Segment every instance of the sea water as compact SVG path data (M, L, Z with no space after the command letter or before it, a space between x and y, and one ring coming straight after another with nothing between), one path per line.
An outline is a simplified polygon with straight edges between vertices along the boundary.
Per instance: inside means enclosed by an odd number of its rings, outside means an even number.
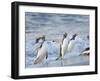
M39 13L29 12L25 12L25 45L25 64L26 68L41 67L50 67L67 66L72 66L85 65L89 65L89 56L86 55L80 56L81 52L86 48L89 47L89 39L87 37L89 34L89 16L87 15L69 14L65 14L47 13ZM66 52L66 53L63 60L56 60L59 56L60 50L60 46L62 39L63 35L65 32L68 33L68 37L69 39L71 38L73 34L77 33L78 36L75 39L75 44L71 52ZM37 47L38 49L41 43L35 43L37 37L41 36L44 35L45 35L46 40L45 42L47 46L48 56L48 58L47 59L43 59L43 62L40 64L34 64L34 59L36 58L37 54Z

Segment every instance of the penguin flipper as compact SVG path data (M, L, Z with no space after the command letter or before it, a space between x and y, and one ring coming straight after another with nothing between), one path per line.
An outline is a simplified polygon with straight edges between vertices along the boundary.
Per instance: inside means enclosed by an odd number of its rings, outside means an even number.
M36 64L40 63L39 56L34 62L34 64Z
M37 54L37 56L35 60L34 59L34 64L42 63L41 62L41 57ZM40 51L40 46L37 50L37 53Z

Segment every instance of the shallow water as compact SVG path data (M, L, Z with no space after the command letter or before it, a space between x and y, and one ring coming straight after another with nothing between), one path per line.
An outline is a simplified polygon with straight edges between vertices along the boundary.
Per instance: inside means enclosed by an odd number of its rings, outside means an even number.
M77 15L65 14L61 14L39 13L25 12L25 31L26 39L25 44L26 42L25 51L25 64L26 68L41 67L50 67L67 66L76 66L85 65L89 65L89 56L85 55L79 56L83 50L87 47L89 47L89 40L87 39L87 35L89 35L89 16L87 15ZM71 52L70 53L66 53L63 60L56 60L56 57L57 59L59 55L59 51L60 47L59 46L61 42L63 35L66 31L68 34L68 38L71 38L73 34L77 33L78 35L75 40L75 45ZM35 44L35 41L37 37L42 36L40 35L45 35L46 39L46 42L48 54L48 59L44 59L42 63L40 64L34 64L34 60L36 57L37 53L37 49L40 45L40 43Z
M34 66L34 62L32 58L31 60L32 62L33 63L29 65L28 64L27 69L28 67L31 68L35 67L33 68L40 67L58 67L63 66L61 67L68 66L78 66L85 65L89 65L89 56L87 55L82 55L78 56L75 56L67 58L61 59L63 60L59 59L59 60L54 59L50 60L46 60L40 64L35 64ZM31 62L30 61L30 63L31 63Z

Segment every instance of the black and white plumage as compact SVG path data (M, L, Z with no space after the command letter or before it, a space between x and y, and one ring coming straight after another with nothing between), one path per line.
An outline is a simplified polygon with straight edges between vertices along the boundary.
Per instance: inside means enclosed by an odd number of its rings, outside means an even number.
M70 53L75 45L75 39L77 35L78 34L74 34L70 40L69 41L68 47L67 49L68 53L69 51Z
M74 34L71 39L68 39L67 34L66 32L63 36L62 44L60 46L60 55L56 60L60 59L59 58L63 59L65 54L67 53L65 52L69 52L73 49L74 45L75 41L74 43L75 38L77 35L78 34Z
M67 34L66 32L63 36L62 43L60 45L60 50L59 57L55 60L62 59L63 59L64 56L67 50L68 44L69 40L68 42L67 35Z
M90 53L90 48L88 46L86 49L85 47L85 51L84 49L80 55L89 55Z
M90 53L90 48L88 47L86 47L81 53L80 55L89 55ZM89 34L87 37L88 41L89 39Z
M62 44L61 45L61 49L60 47L61 51L61 54L60 55L63 60L65 54L67 51L68 46L69 42L69 40L67 36L67 34L66 32L63 36Z
M45 38L44 36L43 41L41 44L39 50L38 48L38 52L35 60L34 59L34 64L38 64L42 63L45 58L47 59L48 57L47 46L46 48L45 42Z
M40 40L45 41L45 36L43 36L45 35L41 36L37 38L36 39L35 43L38 43Z

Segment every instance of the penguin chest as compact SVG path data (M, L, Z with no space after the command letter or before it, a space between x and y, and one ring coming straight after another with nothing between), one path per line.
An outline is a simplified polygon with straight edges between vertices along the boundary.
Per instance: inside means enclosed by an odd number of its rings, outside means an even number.
M75 45L75 41L73 40L71 40L68 45L68 52L72 51L72 49L73 49Z
M36 57L40 57L42 59L46 57L47 52L46 48L42 47L38 52L38 56Z
M68 40L65 39L63 42L62 47L62 56L67 52L68 44Z

